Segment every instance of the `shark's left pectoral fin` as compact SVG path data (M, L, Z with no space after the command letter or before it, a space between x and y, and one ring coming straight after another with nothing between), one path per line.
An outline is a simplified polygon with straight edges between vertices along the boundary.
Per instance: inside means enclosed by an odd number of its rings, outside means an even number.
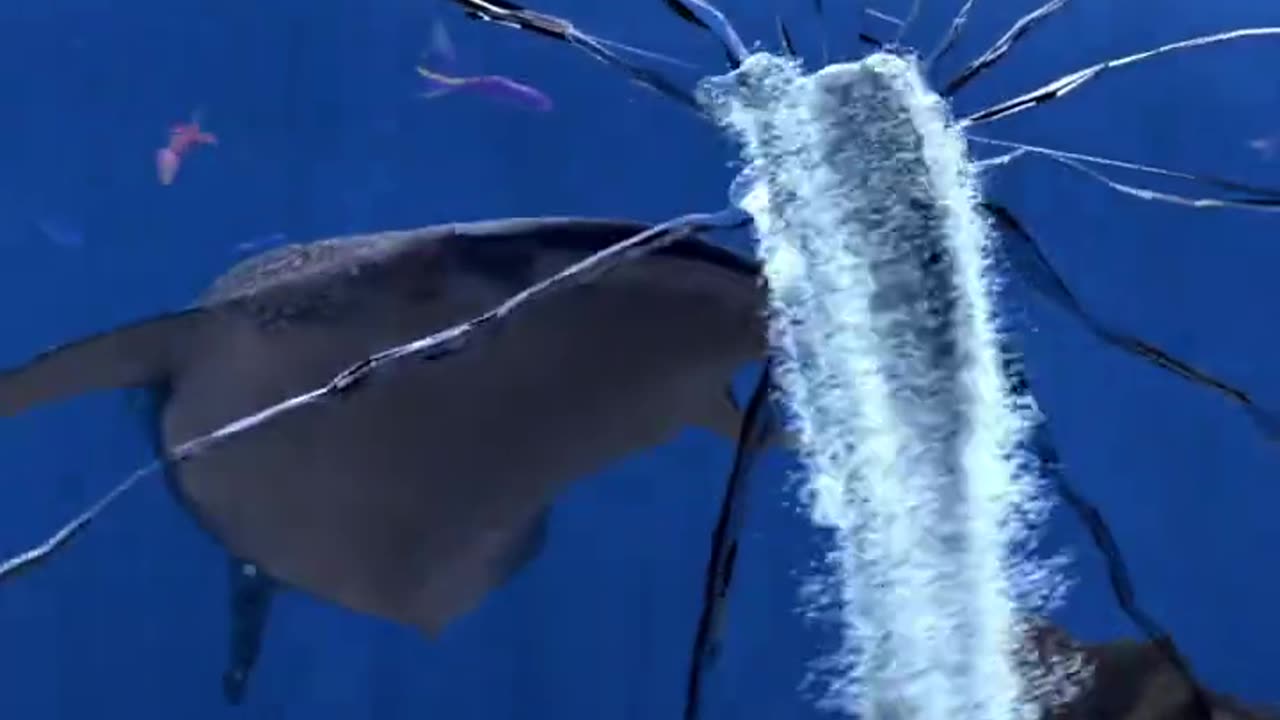
M14 415L36 405L59 400L88 392L117 388L142 386L162 380L172 369L191 340L214 314L202 307L158 317L85 338L41 353L23 365L0 371L0 416Z
M249 677L259 657L273 599L279 587L277 581L267 575L256 565L233 558L229 564L230 586L230 631L228 665L223 677L224 697L229 704L241 705L245 698Z

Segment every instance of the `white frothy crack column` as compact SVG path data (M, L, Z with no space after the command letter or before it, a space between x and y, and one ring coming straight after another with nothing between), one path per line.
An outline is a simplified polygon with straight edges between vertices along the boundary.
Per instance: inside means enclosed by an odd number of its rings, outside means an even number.
M947 105L926 87L914 60L882 53L806 75L790 60L757 53L731 74L702 81L699 99L740 142L748 166L738 181L738 202L753 215L771 295L770 329L779 385L800 444L814 521L836 533L835 571L845 635L835 695L837 707L868 720L1010 720L1039 714L1020 657L1023 601L1048 575L1025 554L1031 528L1043 511L1039 482L1018 450L1031 420L1004 380L995 318L989 230L977 212L977 190L962 135L949 121Z

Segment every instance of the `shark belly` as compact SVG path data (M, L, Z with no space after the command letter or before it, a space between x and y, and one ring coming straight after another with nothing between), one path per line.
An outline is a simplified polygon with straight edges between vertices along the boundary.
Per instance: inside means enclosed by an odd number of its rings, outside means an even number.
M504 581L546 507L567 484L632 453L657 445L699 418L698 398L717 397L728 374L720 351L690 355L662 350L666 345L617 327L617 337L578 337L577 324L550 305L454 356L428 362L409 361L387 369L351 394L309 407L238 437L174 469L179 488L202 520L228 549L290 585L354 610L414 625L433 635ZM346 367L372 353L439 328L367 326L338 328L301 325L264 330L248 322L230 337L223 333L176 376L163 418L164 440L171 446L292 396L322 385Z

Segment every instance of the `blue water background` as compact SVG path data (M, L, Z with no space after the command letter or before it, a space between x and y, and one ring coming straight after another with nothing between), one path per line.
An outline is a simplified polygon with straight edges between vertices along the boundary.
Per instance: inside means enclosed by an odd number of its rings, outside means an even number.
M566 47L499 27L466 21L452 6L423 0L135 0L42 0L4 3L0 23L0 363L11 364L59 341L182 305L250 248L345 233L512 215L581 214L657 219L723 206L735 149L701 120ZM153 482L132 495L53 565L0 588L0 718L451 718L673 718L679 714L707 544L731 448L692 430L673 443L580 484L556 507L548 547L527 571L430 644L417 633L294 595L280 601L246 707L229 710L219 697L227 630L224 556ZM1170 628L1208 685L1257 701L1280 702L1279 447L1267 445L1236 406L1102 346L1063 315L1012 290L1038 395L1075 481L1103 508L1133 569L1142 603ZM990 189L1038 232L1075 289L1096 311L1280 406L1280 340L1275 331L1280 250L1276 216L1179 208L1120 196L1060 167L1033 161L1001 171ZM1280 163L1261 157L1248 141L1280 133L1280 40L1259 39L1174 56L1107 76L1071 97L987 129L994 136L1280 185ZM757 476L723 657L707 691L710 718L813 718L809 696L799 692L807 662L832 646L831 628L802 619L796 589L823 548L796 506L784 459L771 457ZM44 408L0 425L0 548L7 553L36 540L149 455L138 411L113 393ZM1225 28L1280 23L1280 4L1250 0L1131 2L1078 0L958 100L960 111L976 109L1103 58ZM720 68L720 49L657 2L542 1L537 8L564 14L593 32ZM557 109L540 115L466 96L421 102L414 68L438 17L446 21L465 71L509 74L548 92ZM1078 584L1060 619L1084 639L1109 639L1135 632L1114 608L1098 557L1075 521L1060 512L1047 543L1076 549ZM819 29L807 1L726 0L721 4L747 38L773 40L773 14L782 10L810 61L820 61ZM152 156L169 127L199 108L221 145L196 150L171 188L156 183ZM981 2L948 70L986 48L1032 1ZM826 42L845 58L857 51L858 7L827 0ZM931 47L958 1L928 6L908 40Z

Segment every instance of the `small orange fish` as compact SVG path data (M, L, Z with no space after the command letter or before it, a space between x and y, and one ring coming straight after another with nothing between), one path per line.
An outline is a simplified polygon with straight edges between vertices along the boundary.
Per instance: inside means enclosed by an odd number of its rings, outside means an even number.
M216 136L201 129L198 116L194 116L190 122L176 124L171 128L168 145L156 151L156 166L158 179L162 185L169 185L174 181L183 157L194 147L201 144L218 145Z

